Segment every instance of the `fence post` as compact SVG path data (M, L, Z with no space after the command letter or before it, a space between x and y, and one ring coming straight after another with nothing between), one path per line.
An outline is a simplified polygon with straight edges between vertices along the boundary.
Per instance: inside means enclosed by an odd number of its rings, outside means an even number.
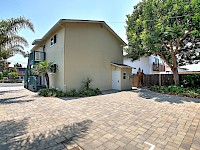
M159 86L162 86L162 78L161 75L163 74L159 74Z

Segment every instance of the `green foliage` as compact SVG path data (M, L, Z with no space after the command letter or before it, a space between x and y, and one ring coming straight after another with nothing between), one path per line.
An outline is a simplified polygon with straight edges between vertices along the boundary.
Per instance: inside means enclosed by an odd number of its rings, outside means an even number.
M78 97L79 95L78 91L76 89L72 89L66 93L66 96L73 97Z
M149 88L151 89L150 90L157 92L164 93L172 94L177 95L191 97L196 98L200 98L200 89L198 88L185 88L177 86L170 86L166 87L160 86L153 86Z
M4 73L0 72L0 81L3 77L3 74Z
M24 46L28 46L28 44L27 40L23 37L19 36L18 33L21 29L26 28L28 28L34 32L34 28L32 23L27 19L23 17L18 17L20 18L14 18L2 20L1 18L0 23L0 59L6 59L12 56L17 53L19 53L23 55L25 58L27 55L26 51L25 53L24 50Z
M18 76L17 72L10 72L8 75L12 77L14 80L17 76L18 78Z
M53 64L53 62L41 61L43 62L40 62L34 65L32 69L31 70L34 75L40 75L40 74L44 75L48 72L51 72L51 67Z
M11 67L10 69L9 67L9 72L17 72L16 68L15 67Z
M187 75L183 76L182 85L185 87L200 87L200 74L190 74L192 75Z
M65 96L70 97L85 97L98 95L102 94L100 90L101 89L95 88L97 89L90 88L90 87L92 80L93 79L88 78L81 83L83 83L83 87L78 91L76 89L72 89L69 91L68 91L65 93L60 90L53 88L48 88L39 90L39 95L47 97L48 96L61 97Z
M1 73L3 73L3 77L8 77L8 72L9 74L8 70L5 70Z
M82 81L83 85L83 88L90 88L91 85L93 81L90 77L87 77L86 79Z
M139 58L143 56L148 56L152 54L160 56L167 64L171 69L176 76L177 74L177 69L179 65L182 65L194 63L195 61L199 61L199 55L198 51L200 39L200 0L166 0L162 1L158 0L143 0L135 6L132 14L127 15L127 25L126 30L128 41L129 46L126 50L128 54L127 56L133 60L137 60ZM176 77L175 83L179 84L179 80Z
M79 91L79 95L82 97L93 96L101 94L100 89L97 88L95 89L84 87L86 88L84 88Z
M55 88L47 88L43 89L40 89L38 92L39 95L46 97L64 97L66 94L60 90L59 90Z

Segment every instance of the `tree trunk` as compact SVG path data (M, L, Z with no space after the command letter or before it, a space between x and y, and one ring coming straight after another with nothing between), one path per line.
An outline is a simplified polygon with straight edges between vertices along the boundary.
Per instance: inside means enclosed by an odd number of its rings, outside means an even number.
M47 88L49 88L49 78L48 73L45 73L46 85Z
M170 47L172 59L172 65L171 69L173 73L174 81L176 86L179 86L180 85L179 81L178 66L176 54L176 52L178 49L178 44L177 42L176 49L174 52L172 40L170 43Z
M174 79L175 85L179 86L180 85L179 78L178 69L177 68L173 68L171 69L173 73L173 77Z

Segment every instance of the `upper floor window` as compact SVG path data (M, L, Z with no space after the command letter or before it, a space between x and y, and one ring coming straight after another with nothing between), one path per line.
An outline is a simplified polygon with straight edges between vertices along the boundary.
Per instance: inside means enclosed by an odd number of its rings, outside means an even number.
M154 62L157 66L159 63L159 59L155 57L154 59L156 60Z
M51 45L54 45L56 42L56 35L54 35L51 39Z

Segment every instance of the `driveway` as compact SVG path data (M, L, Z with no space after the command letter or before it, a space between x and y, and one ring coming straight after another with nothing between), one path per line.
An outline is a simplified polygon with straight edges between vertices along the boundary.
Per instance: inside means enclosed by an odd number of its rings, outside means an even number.
M29 91L23 88L22 84L0 84L0 150L9 149L48 149L52 150L63 149L70 149L77 150L81 149L88 150L118 150L122 149L126 150L153 149L157 150L161 149L200 150L200 99L194 99L157 94L144 89L143 90L127 91L93 97L67 100L65 99L40 97L35 93Z

